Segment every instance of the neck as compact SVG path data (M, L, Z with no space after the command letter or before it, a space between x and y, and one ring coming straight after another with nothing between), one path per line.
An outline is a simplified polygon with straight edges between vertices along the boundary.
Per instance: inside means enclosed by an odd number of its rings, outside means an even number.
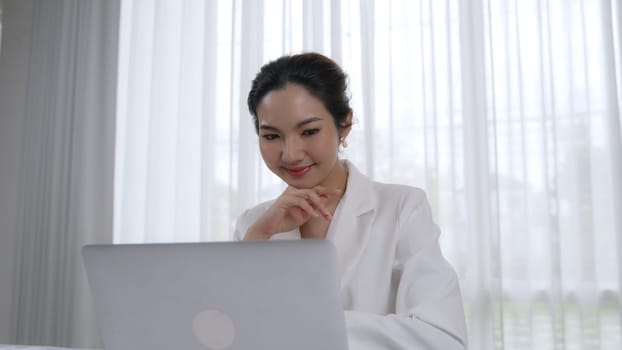
M346 166L343 161L337 159L337 161L326 181L321 185L327 188L338 189L340 190L340 194L338 196L332 197L328 200L327 205L332 208L336 207L336 205L344 194L346 190L348 177L348 170Z

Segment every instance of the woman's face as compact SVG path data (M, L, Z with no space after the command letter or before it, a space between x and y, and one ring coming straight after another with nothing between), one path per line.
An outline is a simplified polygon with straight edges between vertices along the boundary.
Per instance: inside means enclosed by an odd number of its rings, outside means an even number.
M338 164L338 144L340 136L346 137L348 129L342 130L343 134L339 135L332 116L325 108L322 101L312 95L302 85L287 83L284 88L270 91L260 102L257 109L257 114L259 126L259 142L261 155L269 169L289 185L298 188L311 188L321 184L326 185L330 183Z

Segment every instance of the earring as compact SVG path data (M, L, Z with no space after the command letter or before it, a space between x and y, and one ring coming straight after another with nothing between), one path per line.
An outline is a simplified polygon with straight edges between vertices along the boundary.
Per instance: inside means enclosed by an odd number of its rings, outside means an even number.
M348 144L345 138L346 137L342 137L340 140L340 142L343 148L347 148L348 146Z

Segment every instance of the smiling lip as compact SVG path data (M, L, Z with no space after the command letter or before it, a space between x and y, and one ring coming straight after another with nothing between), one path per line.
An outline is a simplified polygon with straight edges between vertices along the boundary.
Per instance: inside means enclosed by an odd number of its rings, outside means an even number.
M292 168L289 168L285 167L285 169L289 175L297 177L302 176L308 173L313 165L308 165L308 166Z

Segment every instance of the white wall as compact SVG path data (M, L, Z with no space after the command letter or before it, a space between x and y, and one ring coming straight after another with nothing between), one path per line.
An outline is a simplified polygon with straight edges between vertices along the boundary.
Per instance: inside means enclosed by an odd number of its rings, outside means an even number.
M30 44L33 0L4 0L2 24L2 46L0 58L0 343L8 343L9 334L11 325L11 305L13 282L13 261L17 228L18 189L19 185L22 131L22 122L25 108L28 59L30 50Z

